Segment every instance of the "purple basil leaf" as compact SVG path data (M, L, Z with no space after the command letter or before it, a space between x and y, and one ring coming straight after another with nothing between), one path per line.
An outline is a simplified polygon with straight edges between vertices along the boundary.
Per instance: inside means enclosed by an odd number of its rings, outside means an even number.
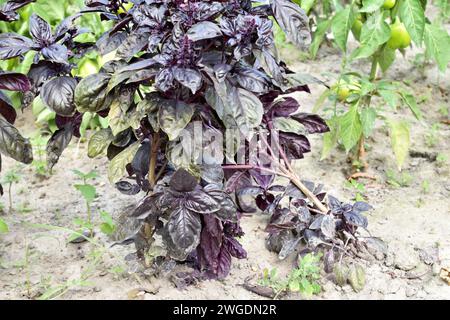
M221 35L222 35L222 33L220 29L215 23L208 21L205 21L198 23L193 26L188 30L187 34L188 38L192 41L197 41L207 39L215 38Z
M352 210L358 212L362 212L372 210L373 208L372 206L365 202L364 202L359 201L354 203L353 208Z
M178 206L172 213L167 224L168 231L175 245L186 252L190 252L194 250L198 245L200 240L201 226L201 222L199 214L195 212L193 212L182 206Z
M279 136L280 140L280 144L284 151L286 155L289 159L300 159L304 158L304 153L307 153L311 151L311 146L306 136L299 134L292 133L288 132L280 132Z
M22 136L18 130L11 124L7 120L0 116L0 152L5 155L15 160L26 164L30 164L33 160L32 147L30 141Z
M278 102L275 103L270 109L268 113L273 115L271 116L275 117L289 117L289 116L297 111L299 107L299 103L294 98L290 97L287 97L282 100Z
M135 184L131 184L130 182L126 181L120 181L115 184L115 185L118 190L123 194L128 195L135 195L139 193L141 189L139 185Z
M9 123L14 124L17 114L13 106L11 101L8 96L1 91L0 92L0 113Z
M319 116L314 114L310 114L302 113L301 114L297 114L291 117L294 119L303 124L307 130L309 134L318 133L322 133L329 132L330 130L328 126L324 120Z
M31 85L29 80L27 76L20 73L12 72L0 72L0 89L12 91L16 91L25 92L30 90L31 89Z
M368 222L367 218L357 211L350 211L344 213L344 218L346 223L352 226L367 228L368 224Z
M190 174L190 173L183 169L180 169L175 172L170 181L170 187L174 190L181 192L188 192L193 191L198 184L198 182L195 177Z
M186 208L197 213L204 214L211 214L216 212L220 210L221 208L220 204L212 197L206 193L200 190L196 190L188 193L184 204Z
M227 247L228 250L232 256L239 259L243 259L247 258L247 253L239 242L235 239L231 237L226 237L225 236L223 245Z
M62 116L69 117L75 115L74 91L77 85L77 80L71 77L63 76L65 77L60 77L54 78L43 85L41 89L40 96L44 104L53 111Z
M52 39L52 34L50 25L43 19L37 15L38 14L33 13L30 18L29 26L30 30L30 33L37 43L42 47L46 46L50 44Z
M73 133L73 128L71 124L68 124L54 133L48 142L46 150L47 152L47 163L50 171L58 161L63 152L67 147L72 139Z
M160 198L161 194L159 193L155 193L151 195L146 197L145 197L129 215L131 217L133 217L137 219L142 220L146 219L150 214L157 214L161 213L161 211L158 207L157 203Z
M173 74L175 79L184 86L190 89L193 94L194 94L201 88L202 84L202 77L201 73L196 70L188 68L175 67L171 70L173 70Z
M0 36L0 60L5 60L21 56L30 51L33 46L33 42L30 39L20 35L11 33L2 33Z
M60 63L63 64L67 64L68 62L68 48L63 45L57 44L53 44L53 45L43 48L41 52L44 57L45 58L52 62Z

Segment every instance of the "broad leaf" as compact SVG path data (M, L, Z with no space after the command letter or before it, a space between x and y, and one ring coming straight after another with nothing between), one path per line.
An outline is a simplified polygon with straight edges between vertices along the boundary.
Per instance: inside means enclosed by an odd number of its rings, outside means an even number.
M65 126L61 129L55 132L49 140L47 144L46 150L47 154L47 164L50 170L51 170L58 161L63 152L69 144L73 136L73 129L70 124Z
M57 77L45 83L41 89L40 95L43 103L49 108L53 111L62 116L70 117L75 114L74 94L75 88L77 85L77 80L70 77L65 76L63 77Z
M24 75L19 73L13 72L1 72L0 70L0 89L2 89L10 91L16 91L25 92L30 90L31 89L31 85L29 79Z
M160 99L159 106L159 120L160 128L169 136L169 140L171 141L176 139L191 120L194 113L194 106L178 100L172 100Z
M391 139L391 143L395 156L399 170L401 169L408 154L409 147L410 143L410 133L409 124L404 121L394 122L396 121L390 121L389 124L391 129L390 133Z
M448 33L440 27L436 25L432 24L425 24L425 34L424 39L427 50L433 57L437 63L440 71L443 72L445 71L450 60L450 37Z
M358 111L358 104L354 104L347 113L342 116L339 121L340 127L340 135L343 144L347 152L355 146L358 142L361 137L362 133L362 127Z
M97 157L97 156L102 154L106 149L110 143L114 140L114 137L112 133L110 128L105 128L107 129L102 129L96 132L90 139L88 145L88 156L91 158Z
M188 36L190 40L195 41L214 38L222 35L222 33L220 29L215 23L208 21L204 21L194 25L188 30L187 35Z
M413 41L419 46L421 46L423 38L425 27L425 13L420 0L404 0L400 2L399 13L401 20L405 26Z
M125 175L126 171L126 165L131 163L136 153L140 146L140 142L136 142L131 145L114 157L109 164L108 171L108 178L111 183L116 183Z
M355 16L353 10L353 6L349 5L343 10L337 12L337 14L333 17L331 25L331 29L335 38L336 43L342 51L346 52L347 48L347 42L349 33L352 27L355 20Z
M197 213L193 212L182 206L180 206L172 213L167 224L169 233L175 245L179 247L187 252L193 251L198 245L200 240L201 226L201 221L199 216Z
M379 46L385 43L389 40L391 33L390 27L385 21L384 17L381 13L377 13L370 16L363 26L361 32L360 42L360 47L353 52L351 57L355 59L366 58L370 56L377 50Z
M12 158L17 161L27 164L29 164L33 161L32 148L31 144L28 139L24 138L15 127L10 124L7 120L0 116L0 152L5 155Z
M274 13L274 16L280 26L286 34L287 38L300 48L303 49L307 48L311 42L311 37L309 27L309 19L302 8L301 8L296 4L286 0L271 0L272 9Z

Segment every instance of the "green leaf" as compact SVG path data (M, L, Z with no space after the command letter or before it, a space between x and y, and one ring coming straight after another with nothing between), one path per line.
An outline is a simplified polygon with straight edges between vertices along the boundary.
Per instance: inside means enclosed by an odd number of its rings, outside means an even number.
M75 185L74 187L80 192L87 202L92 202L96 197L96 190L94 186L88 184L85 184L81 185Z
M126 164L131 163L136 153L140 146L140 142L135 142L117 155L113 158L109 164L108 171L108 178L111 183L115 183L119 181L124 175L126 171Z
M390 134L391 136L391 143L396 159L397 165L399 170L401 170L403 164L407 156L410 144L410 133L409 124L404 121L400 121L396 122L391 120L389 123L391 130Z
M396 91L390 90L379 90L378 92L380 95L386 102L390 107L394 109L397 107L398 103L398 96Z
M101 219L107 224L112 227L116 226L113 220L113 219L110 214L105 211L101 211L100 214Z
M416 45L421 46L423 38L425 26L425 13L420 0L404 0L400 2L399 13L401 20L405 26L412 39L416 44Z
M307 14L309 14L310 11L315 4L316 0L304 0L300 1L302 2L298 1L300 6L306 13Z
M391 30L389 26L385 21L383 16L379 11L369 17L362 27L360 40L361 42L360 47L356 49L353 53L351 57L354 59L366 58L370 56L377 51L379 46L385 43L389 40L391 34Z
M362 133L362 127L358 111L358 104L354 104L347 113L342 116L339 121L340 125L340 137L345 148L347 152L355 146L358 142L361 137Z
M425 34L424 39L427 50L435 60L437 63L438 67L441 72L445 71L450 60L450 37L448 33L444 30L438 26L430 24L425 24Z
M323 160L327 158L330 154L332 149L336 146L338 138L338 128L339 130L338 123L338 118L333 118L331 119L326 121L330 129L330 132L325 133L323 136L323 144L322 148L321 159L319 160Z
M191 120L194 113L194 109L193 105L177 100L171 100L161 99L159 107L159 121L160 127L168 136L170 141L175 140L185 128Z
M411 110L416 118L416 119L421 120L423 117L420 109L418 105L417 104L415 97L411 94L409 94L401 92L401 95L404 101L408 106Z
M378 58L378 62L383 72L386 72L395 60L396 57L395 50L390 49L388 46L385 46Z
M312 58L315 58L320 47L325 37L327 30L330 28L332 21L331 19L327 19L318 23L317 28L314 33L312 42L310 47L310 51Z
M362 266L358 265L351 267L348 276L348 280L351 286L355 292L359 292L364 288L366 281L365 275L365 271Z
M115 228L114 228L110 225L106 223L102 223L101 225L100 223L100 229L104 234L109 235L113 234L115 230Z
M377 115L376 111L375 109L371 107L367 107L362 109L360 117L363 131L365 137L369 137L371 134L373 130L375 123Z
M8 225L6 223L1 217L0 219L0 234L4 233L8 233L9 231Z
M352 6L347 6L344 10L337 12L337 13L332 20L331 28L335 39L336 43L342 51L346 52L347 48L347 42L349 33L352 27L355 20L355 17Z
M110 110L108 116L110 127L114 136L130 127L126 113L132 104L134 95L134 91L129 89L125 88L120 90L119 94L115 96L115 98L110 106Z
M280 131L293 133L307 135L308 133L304 126L299 122L291 118L278 117L273 120L273 124L275 129Z
M364 12L369 13L374 12L379 9L380 9L382 5L383 5L385 0L363 0L362 3L363 3L363 7L361 8L360 12Z
M88 157L92 158L96 157L100 155L105 151L109 144L113 141L114 137L110 128L106 128L96 132L90 139L88 145Z

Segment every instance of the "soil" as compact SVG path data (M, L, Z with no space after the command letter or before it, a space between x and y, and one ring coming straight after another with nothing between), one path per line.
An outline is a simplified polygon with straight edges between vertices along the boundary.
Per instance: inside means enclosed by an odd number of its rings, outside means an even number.
M96 170L100 176L93 181L99 195L93 204L96 226L100 223L99 210L105 210L116 219L133 206L142 196L123 196L106 179L107 160L86 158L86 142L74 141L65 152L49 178L38 177L33 167L20 166L21 180L12 187L13 211L8 213L8 191L1 200L5 213L2 217L9 224L10 232L0 237L0 299L30 299L50 297L63 299L265 299L246 290L242 285L249 275L254 275L254 282L261 276L264 268L277 268L280 275L285 275L292 269L294 262L291 258L280 262L277 255L266 250L265 245L267 216L259 214L242 218L242 226L246 234L241 240L248 253L246 260L234 260L232 270L226 281L202 281L183 289L177 289L169 277L188 268L180 265L156 278L145 274L133 260L134 246L111 246L113 240L104 235L96 228L95 243L67 244L70 232L52 227L57 226L75 229L73 221L76 217L86 218L86 207L79 194L72 186L80 181L71 169L85 171ZM356 292L348 285L340 287L325 272L321 282L323 292L312 299L450 299L450 286L439 278L439 270L450 265L450 164L436 161L436 154L446 155L450 160L450 126L440 124L433 144L426 138L433 125L446 118L438 111L441 106L449 110L450 71L439 75L435 66L425 66L423 73L411 63L419 50L412 50L404 57L399 54L396 64L387 75L392 79L406 81L414 94L421 99L420 107L424 115L424 121L416 121L409 110L403 109L385 112L391 117L411 120L411 153L402 172L398 173L390 146L387 128L380 121L372 137L367 141L370 146L368 157L371 172L377 177L376 181L362 180L365 186L363 194L375 209L368 213L370 234L384 240L388 247L386 259L373 259L357 261L366 268L366 284L363 290ZM357 192L346 185L347 154L336 149L328 159L320 161L321 137L311 137L313 151L297 164L298 173L304 179L324 183L329 193L350 201ZM340 70L338 50L323 46L316 61L301 62L289 61L295 71L309 73L331 83ZM311 85L312 95L304 93L297 95L304 111L310 111L323 90L321 86ZM32 115L27 110L17 125L28 136L35 131ZM387 174L390 169L399 176L410 176L408 186L396 187L389 184ZM12 160L3 158L2 174L18 166ZM367 62L361 61L354 66L368 73ZM290 294L283 299L302 299L298 294ZM295 52L283 52L291 59Z

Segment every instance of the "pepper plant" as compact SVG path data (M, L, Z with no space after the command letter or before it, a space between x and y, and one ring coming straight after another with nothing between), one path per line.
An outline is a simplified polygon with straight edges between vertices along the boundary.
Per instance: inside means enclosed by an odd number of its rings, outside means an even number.
M225 277L230 270L232 257L245 259L246 253L237 238L244 236L239 221L242 213L249 210L250 205L243 202L243 195L255 196L256 205L261 209L268 205L279 206L271 192L284 191L273 183L276 177L288 178L303 201L298 204L314 211L314 220L327 218L327 223L337 222L331 212L341 204L331 199L333 207L301 179L293 167L293 161L303 158L311 149L307 134L328 132L326 122L316 115L299 112L299 102L286 94L309 90L307 83L320 81L306 74L293 73L278 57L272 31L274 19L293 43L304 49L310 42L308 18L299 5L287 0L272 0L266 3L229 0L206 1L156 0L87 0L85 9L73 16L66 18L53 30L45 20L34 13L30 19L30 38L12 33L0 34L0 59L9 59L22 56L31 50L37 52L27 76L7 72L0 74L2 89L23 91L23 107L28 106L37 95L48 108L55 111L57 129L47 144L48 165L53 167L73 137L79 135L81 119L86 112L109 118L109 127L98 131L91 138L88 145L89 158L106 154L109 160L108 177L121 193L132 195L142 192L146 195L129 216L136 220L136 229L122 244L135 243L139 257L143 258L157 236L162 237L168 256L179 261L189 260L211 277ZM0 152L28 164L32 160L30 144L12 125L16 113L6 107L1 119ZM76 41L84 31L75 24L80 17L93 14L99 15L103 21L110 21L114 25L94 43ZM73 61L91 50L113 58L102 66L99 72L82 78L73 75ZM345 224L343 228L357 229L357 225ZM324 235L318 230L314 235L319 239ZM255 148L260 150L258 156L253 155Z
M349 2L334 1L334 15L327 11L327 16L321 19L319 14L310 52L315 56L320 45L326 37L328 30L332 32L335 44L344 54L342 64L342 72L334 86L323 93L316 106L316 111L328 98L331 103L330 116L327 122L332 130L324 136L324 144L322 158L326 158L336 145L342 145L347 152L354 150L355 154L353 163L357 173L352 177L371 176L361 171L366 171L368 165L365 157L366 139L371 136L377 119L383 120L389 128L391 143L399 169L401 169L407 155L410 142L410 123L405 120L397 121L390 118L385 112L385 106L394 110L401 105L409 107L416 119L421 120L422 115L414 96L401 82L379 77L379 69L386 73L396 60L398 51L405 55L407 48L413 45L425 48L425 56L435 61L440 71L445 71L450 60L450 37L437 19L433 22L425 16L428 1L416 0L354 0ZM361 59L368 59L371 65L370 72L366 74L352 70L351 63ZM348 44L350 32L360 44L354 51L349 52ZM382 100L373 101L373 97L378 97Z

